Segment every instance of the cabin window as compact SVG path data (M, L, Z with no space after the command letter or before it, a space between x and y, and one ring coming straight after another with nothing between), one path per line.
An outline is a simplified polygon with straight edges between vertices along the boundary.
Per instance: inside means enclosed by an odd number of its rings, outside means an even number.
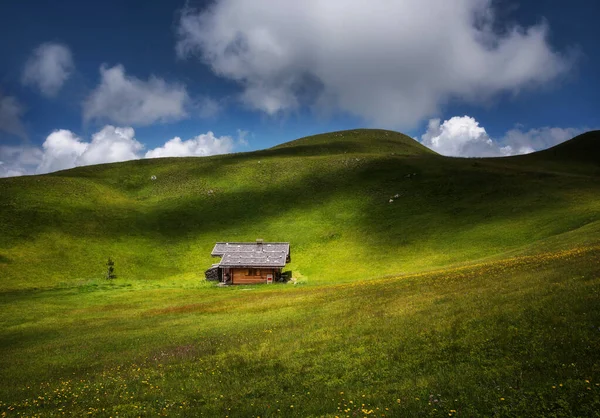
M248 269L247 274L247 276L260 276L260 269Z

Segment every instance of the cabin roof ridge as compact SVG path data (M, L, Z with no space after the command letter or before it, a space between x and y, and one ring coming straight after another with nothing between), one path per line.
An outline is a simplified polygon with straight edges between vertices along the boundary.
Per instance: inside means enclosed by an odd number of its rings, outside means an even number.
M255 245L260 244L264 245L265 244L290 244L289 242L271 241L266 241L257 243L256 241L218 241L220 242L216 242L216 244L232 244L230 245L248 244Z
M222 241L216 243L211 253L212 257L221 257L221 261L217 264L221 267L243 267L247 266L284 267L287 262L290 262L290 242L266 242L262 241L250 242L236 242Z

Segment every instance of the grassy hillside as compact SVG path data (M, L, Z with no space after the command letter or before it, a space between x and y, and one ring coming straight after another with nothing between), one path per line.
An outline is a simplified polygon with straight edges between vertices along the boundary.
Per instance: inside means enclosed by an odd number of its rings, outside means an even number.
M559 171L550 160L552 172L542 163L517 158L481 160L442 158L404 135L386 131L357 130L305 138L267 151L203 158L147 160L80 168L42 176L1 179L0 184L0 288L10 289L67 285L101 277L107 256L115 259L117 275L126 280L201 280L203 270L212 263L209 253L215 241L273 240L291 242L294 256L291 268L296 276L315 283L346 281L419 271L501 255L579 229L584 240L597 230L600 210L598 171Z
M40 176L0 179L0 381L12 383L0 386L0 411L10 415L46 416L301 416L597 416L600 409L600 162L597 132L587 134L547 151L526 156L494 159L446 158L433 153L405 135L382 130L353 130L303 138L268 150L214 157L148 160L86 167ZM218 288L202 280L214 242L258 239L292 242L292 270L299 284ZM114 259L118 278L110 283L102 278L108 255Z
M600 131L590 131L576 137L569 141L564 142L553 147L530 155L536 159L549 160L553 160L562 163L574 162L579 163L588 163L594 165L599 169L600 141Z
M12 384L0 386L0 409L10 414L39 415L150 416L264 417L281 416L512 416L598 416L600 405L600 310L600 250L598 246L479 264L475 266L383 280L358 281L341 285L315 286L269 286L227 289L122 283L89 283L76 288L2 293L1 379Z

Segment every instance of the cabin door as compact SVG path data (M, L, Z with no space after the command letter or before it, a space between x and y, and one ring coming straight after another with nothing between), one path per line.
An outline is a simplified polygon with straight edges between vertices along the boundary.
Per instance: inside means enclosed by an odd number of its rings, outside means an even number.
M226 283L232 283L232 279L231 272L230 268L224 268L223 271L223 282Z

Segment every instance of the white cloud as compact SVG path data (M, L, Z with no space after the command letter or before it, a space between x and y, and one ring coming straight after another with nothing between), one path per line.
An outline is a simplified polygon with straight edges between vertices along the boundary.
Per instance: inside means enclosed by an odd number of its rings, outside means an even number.
M422 144L443 155L452 156L463 156L467 157L480 156L492 156L499 155L498 149L485 131L474 118L468 116L454 117L440 124L440 119L430 119L426 133L421 138Z
M24 107L19 102L15 97L9 96L4 96L0 92L0 132L5 132L18 137L25 138L26 134L21 118L25 111Z
M528 27L514 26L499 34L492 29L496 25L491 0L415 0L393 1L332 0L326 1L218 0L200 12L186 7L182 12L177 29L178 41L176 48L180 57L198 55L218 75L238 82L244 88L240 99L249 106L272 115L307 104L350 112L380 125L407 128L436 113L444 102L454 99L476 102L487 100L502 91L514 92L549 82L569 69L571 60L554 51L547 42L548 24L542 23Z
M133 128L118 128L108 125L92 136L91 142L86 142L68 130L58 130L49 135L43 145L43 158L36 170L37 173L46 173L78 166L125 161L140 158L138 153L143 149L143 145L134 138L135 133Z
M207 132L209 133L199 135L191 139L183 141L178 136L168 141L162 146L149 151L145 154L145 158L175 157L196 156L204 156L229 153L235 148L236 142L229 136L215 137L212 131Z
M57 130L50 134L42 145L43 151L43 157L41 162L36 171L38 173L45 173L73 167L77 165L78 158L84 153L87 148L87 144L83 143L74 133L68 130Z
M49 135L40 148L28 146L0 146L0 177L6 177L33 174L42 174L81 166L125 161L144 158L199 156L206 156L233 152L239 146L244 146L248 144L246 138L248 131L238 130L237 140L229 136L217 137L210 131L185 141L178 137L172 138L162 145L143 154L144 145L135 138L135 130L130 127L116 127L108 125L97 133L93 134L90 141L85 141L70 130L56 130Z
M465 157L489 157L525 154L545 149L570 139L586 131L588 129L545 127L524 131L520 128L515 128L507 131L505 135L497 140L492 139L485 130L474 118L467 116L459 117L455 116L441 123L439 119L430 119L427 130L421 137L421 142L426 146L443 155Z
M123 125L149 125L156 122L167 122L180 120L187 117L186 107L189 97L185 86L175 83L169 83L160 78L152 76L146 81L125 74L125 69L121 64L110 68L104 66L100 67L101 81L99 85L84 102L83 106L84 120L104 120Z
M71 52L67 46L55 43L44 43L34 50L28 60L23 71L22 80L23 84L37 86L42 94L49 97L55 96L72 73L74 66Z
M143 150L144 146L135 139L135 131L132 127L116 128L110 125L105 127L100 131L92 136L92 140L88 147L81 157L81 165L86 165L116 162L131 160L139 158L138 153Z

